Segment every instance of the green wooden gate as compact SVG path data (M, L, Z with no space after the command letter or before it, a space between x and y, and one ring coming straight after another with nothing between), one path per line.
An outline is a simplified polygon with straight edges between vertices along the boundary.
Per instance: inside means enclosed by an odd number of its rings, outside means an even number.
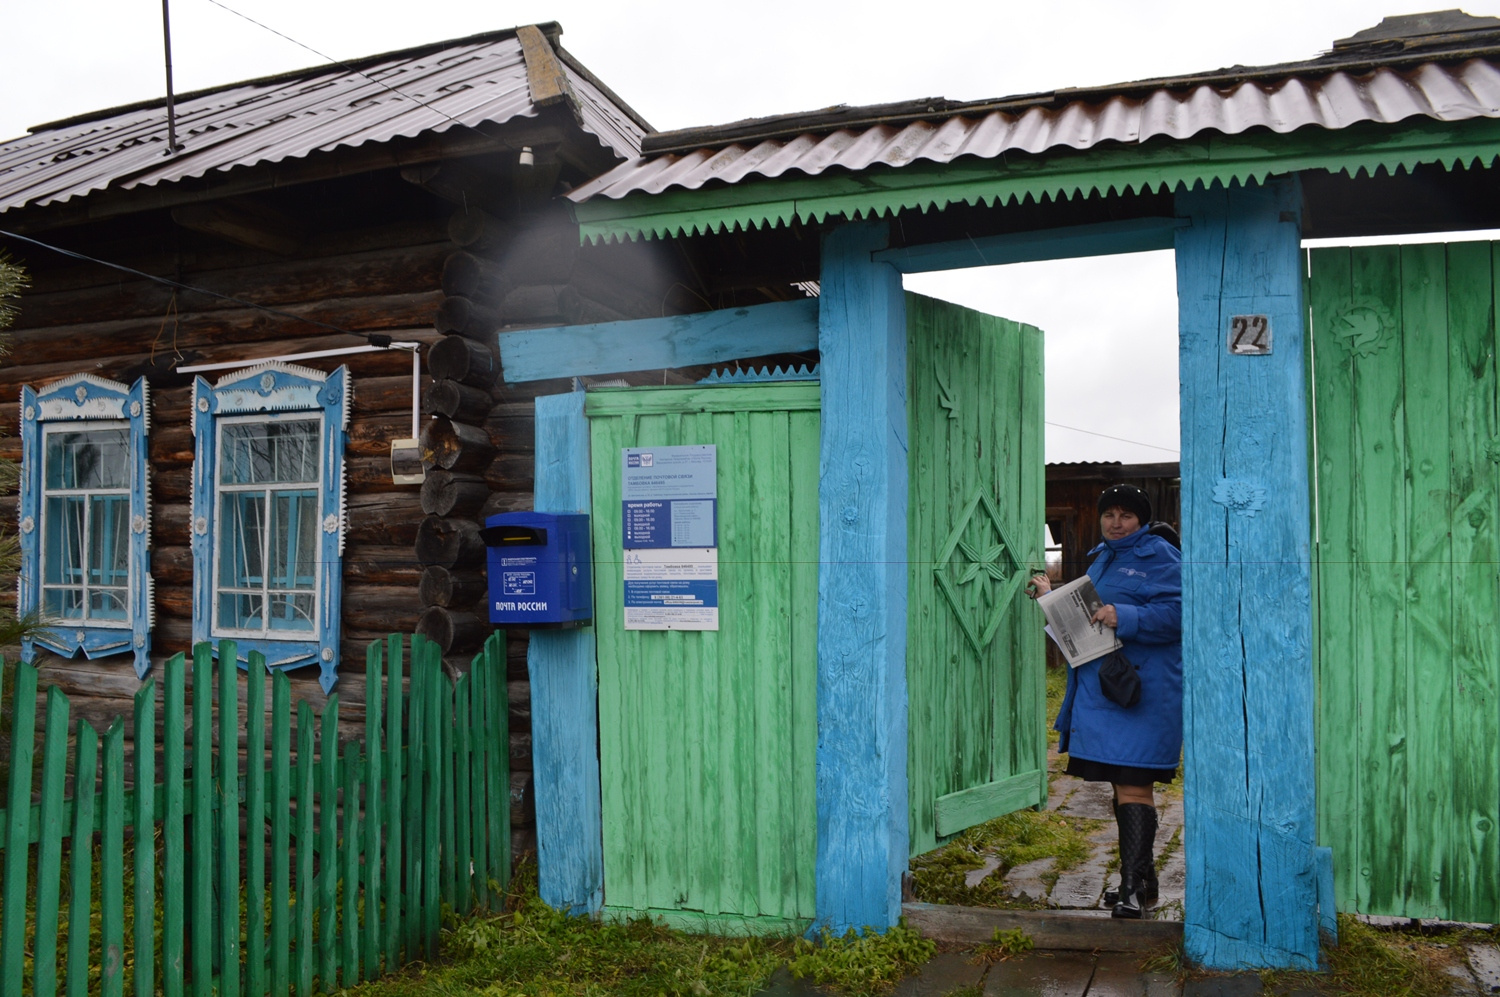
M591 437L605 906L617 912L646 912L684 928L779 932L804 928L814 916L816 837L816 620L818 555L819 387L808 382L701 388L636 389L592 392L586 401ZM720 631L624 631L622 618L621 447L717 444Z
M909 547L908 645L910 846L913 855L931 850L948 837L985 820L1044 801L1047 793L1043 638L1039 613L1022 592L1029 568L1040 568L1044 518L1042 334L1038 329L908 293Z
M1362 913L1489 922L1500 921L1500 641L1496 522L1500 443L1496 390L1495 261L1490 243L1314 250L1311 256L1317 531L1319 838L1333 850L1338 908Z

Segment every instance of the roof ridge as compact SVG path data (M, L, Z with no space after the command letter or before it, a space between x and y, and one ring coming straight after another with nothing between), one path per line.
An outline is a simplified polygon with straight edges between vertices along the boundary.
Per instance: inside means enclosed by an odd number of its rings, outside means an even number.
M536 27L556 47L562 29L558 21L550 21L532 25L520 25L451 39L435 41L399 49L241 80L174 94L174 103L178 104L240 87L280 83L343 71L347 73L389 59L407 57L458 45L492 42L515 36L522 27ZM166 100L164 96L82 113L29 127L26 135L37 135L53 130L105 119L134 111L165 107Z

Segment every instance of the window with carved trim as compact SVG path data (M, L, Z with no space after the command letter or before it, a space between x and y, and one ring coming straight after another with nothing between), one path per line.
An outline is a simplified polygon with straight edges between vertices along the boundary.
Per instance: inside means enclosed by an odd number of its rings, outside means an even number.
M251 649L262 651L270 668L295 668L318 663L325 690L335 682L338 650L342 543L344 534L343 467L348 408L346 367L329 374L283 363L268 363L233 373L212 384L200 377L194 384L195 461L193 495L194 640L235 641L242 665Z
M23 387L21 421L23 456L20 489L21 568L17 595L20 612L39 616L47 631L27 643L23 652L31 660L39 646L70 657L81 651L91 658L131 653L139 676L148 670L152 619L147 438L149 423L148 387L143 378L130 386L89 375L74 375L38 390Z

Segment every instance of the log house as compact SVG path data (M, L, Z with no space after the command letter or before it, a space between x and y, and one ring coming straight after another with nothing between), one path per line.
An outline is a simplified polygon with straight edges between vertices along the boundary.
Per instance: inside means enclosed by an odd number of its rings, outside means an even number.
M193 493L203 390L270 358L292 358L258 376L270 396L300 369L312 383L346 377L340 508L321 524L340 541L327 593L337 618L320 622L333 647L289 671L295 695L321 708L331 692L341 693L341 737L359 737L363 727L363 662L367 643L391 631L419 632L440 643L449 669L462 670L491 630L484 608L484 549L476 533L486 514L531 506L532 397L537 391L502 387L494 336L498 328L662 314L683 307L680 266L641 246L581 254L576 224L554 196L634 154L649 126L561 47L556 23L499 31L179 96L176 107L180 151L166 155L166 113L160 102L112 109L40 126L0 148L0 230L0 244L31 275L0 378L0 396L12 398L87 374L79 389L100 396L108 384L145 385L146 554L147 639L143 647L33 649L46 675L98 729L130 710L131 698L152 667L212 631L211 588L193 542L213 547ZM532 840L526 634L509 643L513 812L518 852ZM412 436L415 390L424 481L401 484L393 473L392 441ZM21 463L25 412L13 405L2 409L0 454ZM394 341L420 344L421 380L414 386L411 351L383 350L319 358L305 354ZM15 490L0 500L12 523L23 515ZM195 376L181 368L233 362L236 366ZM176 283L172 286L90 261L103 261Z

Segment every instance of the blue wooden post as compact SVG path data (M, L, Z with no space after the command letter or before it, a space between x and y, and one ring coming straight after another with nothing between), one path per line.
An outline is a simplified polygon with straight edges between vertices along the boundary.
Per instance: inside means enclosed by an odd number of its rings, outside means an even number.
M817 848L817 923L835 932L871 925L885 929L900 915L900 882L908 860L906 633L907 444L905 308L900 274L888 264L873 262L870 255L888 245L885 222L841 225L825 238L822 249L819 343L822 363L818 651Z
M603 897L602 827L597 712L597 667L593 627L565 630L531 632L528 659L532 708L533 770L538 841L539 892L542 899L555 908L580 915L601 910ZM536 398L534 509L549 512L591 512L589 431L584 411L584 392Z
M1257 186L1192 190L1176 195L1177 212L1192 221L1176 235L1180 330L1184 619L1185 834L1187 877L1185 939L1188 957L1209 968L1317 966L1319 944L1319 887L1329 866L1327 850L1315 847L1314 698L1310 588L1310 497L1299 183L1293 178ZM1227 339L1233 315L1269 315L1274 347L1269 356L1230 355Z

